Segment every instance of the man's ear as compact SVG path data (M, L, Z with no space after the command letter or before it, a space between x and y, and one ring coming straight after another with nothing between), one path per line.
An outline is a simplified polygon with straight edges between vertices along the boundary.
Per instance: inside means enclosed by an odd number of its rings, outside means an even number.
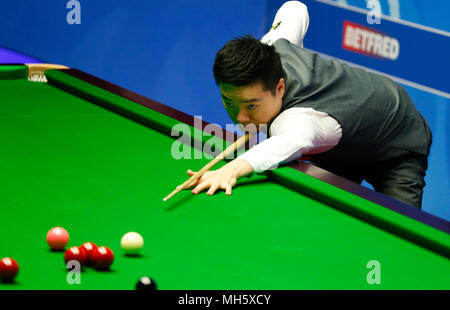
M277 95L280 94L282 95L280 96L283 96L285 91L285 80L284 78L280 78L280 79L277 85L276 90Z

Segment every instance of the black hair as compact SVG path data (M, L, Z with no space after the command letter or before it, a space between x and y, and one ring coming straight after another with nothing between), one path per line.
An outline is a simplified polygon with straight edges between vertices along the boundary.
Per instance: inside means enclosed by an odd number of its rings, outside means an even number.
M213 72L216 84L219 85L220 82L231 84L235 86L245 86L261 82L264 90L269 90L274 94L279 80L285 76L281 63L280 57L274 47L263 43L250 35L246 35L234 39L227 42L224 47L217 52L213 68Z

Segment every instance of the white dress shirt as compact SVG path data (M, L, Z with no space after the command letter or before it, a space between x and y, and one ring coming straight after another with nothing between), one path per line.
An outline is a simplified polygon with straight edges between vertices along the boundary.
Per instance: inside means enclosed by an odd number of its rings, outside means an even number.
M256 145L246 152L238 157L248 162L256 173L277 168L278 164L292 161L304 155L324 152L337 145L342 136L342 129L339 123L334 118L323 112L317 111L311 108L293 107L282 112L273 121L269 129L270 137ZM264 43L271 45L281 38L287 39L292 43L303 47L303 40L309 24L309 19L307 7L299 1L288 1L281 6L276 15L271 30L260 40Z

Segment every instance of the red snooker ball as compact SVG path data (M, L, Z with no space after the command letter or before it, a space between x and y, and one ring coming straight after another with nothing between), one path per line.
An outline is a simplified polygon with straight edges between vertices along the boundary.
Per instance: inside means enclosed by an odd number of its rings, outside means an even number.
M0 278L2 282L13 282L13 281L17 274L19 270L19 268L18 264L13 258L5 257L0 260Z
M64 256L64 260L67 266L68 261L75 260L79 262L81 266L85 265L88 258L88 254L84 248L80 247L72 246L74 247L70 247L65 253Z
M98 270L105 270L109 269L112 263L113 263L114 257L113 251L109 248L104 246L103 246L96 248L92 253L92 260L94 268Z
M81 247L82 248L86 251L88 257L87 258L86 262L86 266L91 266L92 264L92 254L93 252L97 247L98 246L91 242L86 242L82 244Z

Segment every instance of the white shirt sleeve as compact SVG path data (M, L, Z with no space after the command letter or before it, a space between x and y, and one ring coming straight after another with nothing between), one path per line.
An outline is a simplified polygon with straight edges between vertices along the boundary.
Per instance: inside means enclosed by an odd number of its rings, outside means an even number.
M270 127L270 138L263 141L253 147L245 153L239 156L238 158L246 161L250 164L255 172L260 172L277 168L278 164L292 161L300 157L304 154L315 154L324 152L332 148L337 145L342 136L342 129L338 121L326 113L317 111L311 108L294 107L284 111L277 116Z
M286 1L277 12L273 22L271 30L261 39L261 42L270 45L274 44L279 39L283 38L298 46L303 47L303 40L306 34L309 24L309 14L306 5L298 1Z

